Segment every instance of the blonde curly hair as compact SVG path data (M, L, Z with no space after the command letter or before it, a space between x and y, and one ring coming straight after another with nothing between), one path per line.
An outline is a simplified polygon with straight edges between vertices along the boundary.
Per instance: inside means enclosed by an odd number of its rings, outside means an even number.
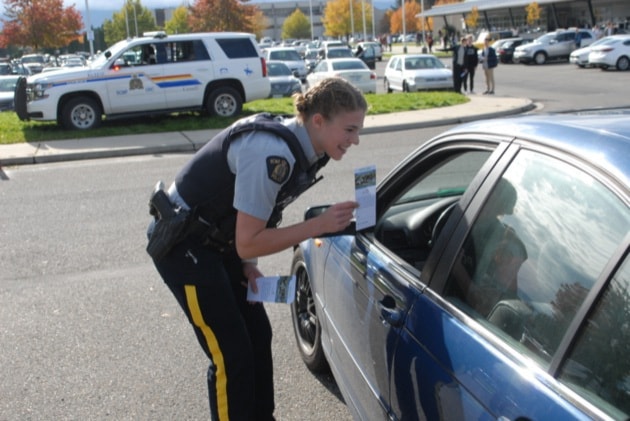
M329 120L335 115L341 112L350 112L360 110L367 111L368 105L361 91L349 82L342 78L338 77L331 77L321 81L309 89L304 93L295 93L293 97L295 112L299 121L303 123L308 120L311 116L318 113L322 115L325 119Z

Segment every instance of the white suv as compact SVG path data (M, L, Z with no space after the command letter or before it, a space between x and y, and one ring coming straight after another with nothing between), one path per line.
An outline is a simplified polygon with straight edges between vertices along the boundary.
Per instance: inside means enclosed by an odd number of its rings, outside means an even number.
M575 49L576 29L568 29L547 33L537 38L532 42L521 45L515 48L513 55L513 61L526 64L532 62L538 64L545 64L548 60L559 59L569 59L570 55ZM593 33L587 29L578 29L581 36L581 47L589 46L596 39Z
M267 76L265 60L258 49L254 34L228 32L167 35L162 31L142 37L121 41L97 56L87 68L64 70L29 76L26 82L19 83L16 92L16 112L21 120L56 121L69 129L90 129L100 125L103 115L110 118L166 113L188 110L201 110L213 115L229 117L240 114L244 102L267 98L270 92L270 82Z

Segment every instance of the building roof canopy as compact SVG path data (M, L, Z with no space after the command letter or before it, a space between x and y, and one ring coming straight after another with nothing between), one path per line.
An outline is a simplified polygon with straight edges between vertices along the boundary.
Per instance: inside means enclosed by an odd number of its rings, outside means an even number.
M415 16L423 17L443 16L467 13L471 11L473 7L477 7L477 11L483 11L499 9L507 9L515 7L524 7L533 2L531 0L469 0L464 2L437 6ZM575 0L538 0L536 1L539 5L555 3L563 3Z

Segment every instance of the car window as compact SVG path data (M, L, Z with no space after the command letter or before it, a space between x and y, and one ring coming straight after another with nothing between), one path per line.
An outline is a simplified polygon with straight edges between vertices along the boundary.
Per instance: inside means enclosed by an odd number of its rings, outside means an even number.
M364 70L368 68L365 63L359 60L345 61L331 61L333 71L334 70Z
M224 52L227 57L231 59L240 58L253 58L258 57L258 52L254 44L250 38L245 38L237 37L235 38L216 38L216 42Z
M502 336L521 353L526 353L547 367L574 316L610 258L630 228L630 218L625 204L602 184L573 166L548 156L528 151L520 151L495 186L471 227L450 273L445 291L446 296L463 310Z
M602 297L579 335L570 355L560 372L560 379L577 392L616 419L628 419L630 415L630 360L628 356L630 352L630 326L627 322L630 318L630 257L626 256L625 261L606 289Z
M386 205L377 221L374 232L375 238L391 251L417 269L421 271L431 250L434 227L442 212L458 200L491 154L491 150L473 150L467 149L448 153L443 156L434 156L429 160L415 164L415 169L408 175L409 179L399 180L396 197L390 204Z

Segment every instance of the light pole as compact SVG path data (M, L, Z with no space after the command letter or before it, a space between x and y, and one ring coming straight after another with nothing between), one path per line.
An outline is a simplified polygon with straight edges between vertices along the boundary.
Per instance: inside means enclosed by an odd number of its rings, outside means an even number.
M310 18L311 39L312 42L314 39L313 19L313 13L312 4L312 0L309 0Z
M366 19L365 12L365 0L362 0L362 14L363 34L363 41L366 41L367 39Z
M403 37L403 53L405 54L407 53L406 38L406 24L405 7L405 3L403 0L402 7L402 17Z
M88 0L85 0L86 12L87 25L87 29L86 33L89 44L90 50L90 58L93 58L94 54L94 48L93 43L94 39L94 35L91 24L90 17L88 2Z
M427 51L426 45L425 28L424 5L424 0L421 0L421 11L422 39L423 44L422 51L424 53L428 52Z
M354 30L355 32L354 23L353 8L354 4L354 0L349 0L350 8L351 26L351 39L354 40Z

